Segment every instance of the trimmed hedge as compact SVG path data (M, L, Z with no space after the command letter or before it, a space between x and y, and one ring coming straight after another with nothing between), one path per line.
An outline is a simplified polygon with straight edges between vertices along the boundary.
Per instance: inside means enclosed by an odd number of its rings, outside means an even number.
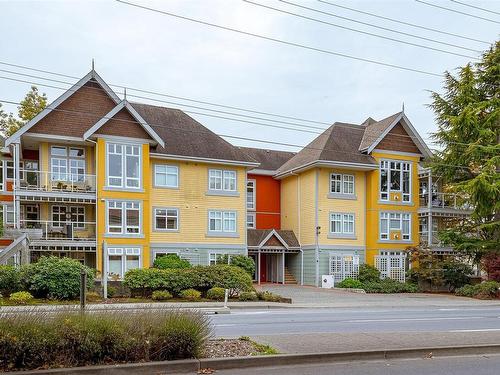
M365 288L364 287L363 283L360 281L356 279L350 278L346 278L337 284L336 287L341 288L361 289Z
M252 278L255 272L256 267L253 258L243 255L231 255L228 260L229 254L219 255L217 262L223 264L228 264L239 267L244 269Z
M15 266L0 265L0 294L5 297L9 296L10 294L21 290L21 282L19 270Z
M206 294L206 297L209 299L219 301L223 301L225 298L225 288L215 287L210 289L209 289Z
M214 287L229 289L230 296L234 296L243 291L250 291L253 289L251 276L238 267L227 265L215 265L213 266L197 266L186 269L170 269L162 270L154 268L144 269L134 269L127 272L124 278L123 284L131 290L132 295L150 296L154 290L167 290L175 295L179 295L181 291L188 289L195 289L203 293Z
M202 354L206 342L213 332L208 318L200 313L187 311L144 311L139 314L120 312L93 314L25 314L3 317L0 321L0 371L39 369L120 363L170 360L195 358Z
M378 279L375 281L370 281L362 282L358 280L350 278L346 278L346 279L335 285L340 288L349 288L364 289L366 293L384 293L388 294L393 293L415 293L419 291L418 286L412 283L407 282L403 283L389 278L382 279Z
M181 269L190 268L191 264L187 260L181 259L178 255L174 254L168 254L163 256L155 258L153 266L156 268L161 269Z
M474 285L466 285L456 290L456 295L475 298L484 299L489 299L498 298L500 295L500 283L495 281L489 281Z

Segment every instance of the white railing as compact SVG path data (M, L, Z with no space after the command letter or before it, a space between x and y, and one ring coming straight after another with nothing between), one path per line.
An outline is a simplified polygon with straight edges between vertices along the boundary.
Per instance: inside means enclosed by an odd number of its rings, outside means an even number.
M96 176L94 175L75 173L64 173L43 171L27 170L20 170L20 181L16 189L30 191L65 192L94 193L96 190Z
M473 209L467 201L464 196L458 194L452 193L424 193L420 195L420 207L439 208L451 208L459 210L469 210Z
M376 255L375 258L375 263L376 267L380 272L380 276L382 279L386 278L390 278L397 281L401 282L405 282L406 278L406 259L404 255Z
M76 222L56 221L34 220L21 220L20 232L26 233L31 241L36 240L50 240L57 241L64 240L81 241L96 240L96 222Z
M438 236L437 233L432 233L431 236L431 243L429 243L429 232L427 231L421 231L420 233L419 231L420 239L420 243L426 245L430 245L439 246L441 242L440 241Z

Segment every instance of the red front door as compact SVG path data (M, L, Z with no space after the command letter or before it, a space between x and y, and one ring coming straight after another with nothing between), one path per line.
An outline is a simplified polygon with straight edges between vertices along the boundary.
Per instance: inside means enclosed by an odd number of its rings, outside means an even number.
M261 254L260 265L259 274L260 272L260 282L266 282L267 280L267 272L266 259L266 255Z

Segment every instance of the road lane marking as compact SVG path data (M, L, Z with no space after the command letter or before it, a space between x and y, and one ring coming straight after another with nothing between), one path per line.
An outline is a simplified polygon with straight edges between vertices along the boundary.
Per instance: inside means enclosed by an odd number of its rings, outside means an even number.
M451 330L447 332L456 332L454 333L461 332L487 332L500 331L500 328L494 328L490 329L471 329L455 330Z
M404 318L382 319L365 319L353 320L341 321L348 323L361 323L382 322L392 322L415 321L428 321L451 320L457 320L480 319L484 319L488 317L471 316L473 317L452 317L430 318Z

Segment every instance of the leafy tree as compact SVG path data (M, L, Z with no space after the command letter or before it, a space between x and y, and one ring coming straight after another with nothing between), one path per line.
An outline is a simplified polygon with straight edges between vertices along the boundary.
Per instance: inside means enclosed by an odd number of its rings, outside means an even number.
M430 164L433 174L442 177L450 191L461 193L474 210L472 216L453 228L441 233L441 241L452 246L458 251L468 255L476 264L480 264L481 259L486 253L499 252L500 232L500 41L497 41L488 51L484 53L480 62L475 64L470 63L459 69L456 76L446 71L442 95L432 91L432 107L438 126L438 131L432 135L441 149Z
M160 269L179 269L190 268L191 264L187 260L181 259L178 255L174 254L169 254L159 257L154 260L154 267Z
M30 90L23 99L18 107L18 113L19 119L15 118L12 113L7 113L2 109L0 103L0 130L7 136L14 134L17 130L23 126L44 109L47 105L47 97L45 93L39 94L37 86L31 86Z

